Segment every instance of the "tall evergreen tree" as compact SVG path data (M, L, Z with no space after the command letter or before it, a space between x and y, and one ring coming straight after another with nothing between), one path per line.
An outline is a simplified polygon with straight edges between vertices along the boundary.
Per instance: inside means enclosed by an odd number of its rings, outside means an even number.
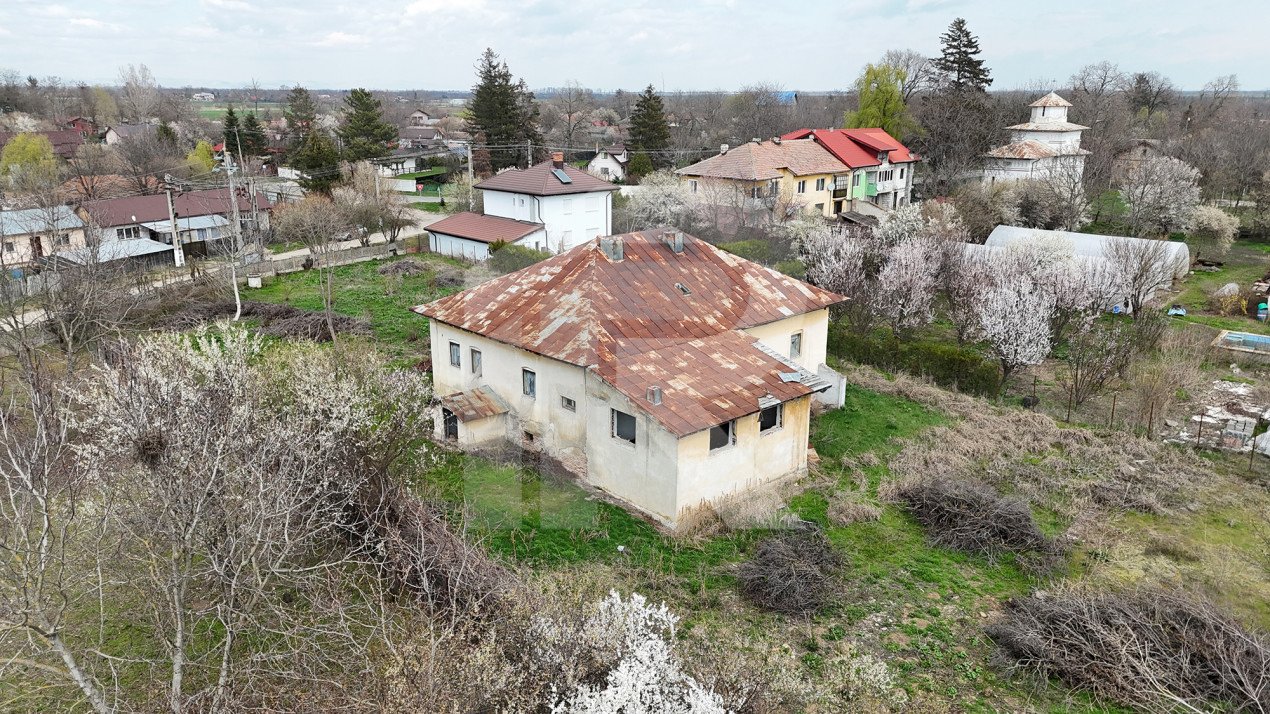
M527 142L541 143L537 127L538 111L533 95L523 81L514 82L509 67L488 47L477 63L477 81L473 88L467 121L468 130L473 136L484 135L488 144L497 148L490 152L492 170L497 170L533 161L521 147Z
M233 150L237 152L241 151L244 157L255 157L264 154L268 146L268 140L265 134L263 126L254 112L248 112L242 121L239 131L239 142L233 145Z
M288 138L293 146L298 146L314 125L317 115L317 107L309 91L298 84L289 91L283 113L287 123Z
M670 146L670 130L665 116L663 100L655 91L651 83L638 98L631 116L631 138L632 148L649 156L657 168L669 165L669 156L665 152Z
M383 156L388 153L390 145L397 139L397 129L383 119L381 104L367 89L356 88L345 98L346 112L337 133L343 145L343 155L346 160L353 162Z
M980 51L978 40L969 30L966 21L962 18L956 18L941 37L942 46L942 55L933 60L934 67L944 76L947 83L946 88L953 91L971 90L984 91L992 84L990 72L979 57Z
M336 145L326 132L320 129L314 129L308 133L291 154L290 165L306 176L299 181L302 187L308 190L326 193L340 177L338 166L340 156Z
M226 113L223 118L223 125L222 140L224 144L225 151L235 153L237 152L237 133L240 128L240 122L232 104L229 104Z

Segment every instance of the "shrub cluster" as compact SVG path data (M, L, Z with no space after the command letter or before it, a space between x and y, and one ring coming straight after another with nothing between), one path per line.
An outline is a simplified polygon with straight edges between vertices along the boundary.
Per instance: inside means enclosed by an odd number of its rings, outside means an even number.
M947 477L933 477L904 481L895 486L894 495L923 527L932 542L966 552L993 557L1008 553L1049 553L1057 550L1055 543L1040 531L1026 502L1020 498L1001 495L990 485L977 481Z
M999 393L1000 381L997 364L971 349L933 341L899 341L890 336L863 335L855 334L839 325L830 331L828 350L840 358L890 371L900 371L915 375L928 377L938 384L973 394L993 396Z
M289 305L248 300L242 302L242 317L256 319L261 325L260 332L275 337L319 341L329 341L331 337L324 313L306 310ZM236 304L231 300L215 300L202 302L192 302L160 319L157 326L171 330L187 330L201 324L233 316ZM365 320L336 314L331 317L335 331L341 334L370 334L369 324Z
M1220 705L1226 711L1270 712L1270 638L1245 628L1202 599L1173 591L1144 590L1130 593L1085 593L1074 591L1035 594L1007 603L1003 618L987 627L987 633L1013 665L1062 679L1066 684L1113 700L1153 711L1170 711L1183 702L1189 712Z
M754 604L762 608L787 614L810 614L820 609L828 603L835 590L833 579L835 570L842 565L842 558L820 531L800 531L774 535L759 542L751 559L740 566L738 576L741 593Z

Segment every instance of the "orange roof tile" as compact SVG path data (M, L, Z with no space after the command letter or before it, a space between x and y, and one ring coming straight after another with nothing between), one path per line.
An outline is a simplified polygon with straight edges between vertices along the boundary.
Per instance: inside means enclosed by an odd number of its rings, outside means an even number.
M798 140L777 142L769 141L758 143L751 142L732 148L727 152L708 158L677 171L681 175L751 181L775 179L782 176L781 170L787 170L796 176L847 172L848 168L831 153L815 142Z

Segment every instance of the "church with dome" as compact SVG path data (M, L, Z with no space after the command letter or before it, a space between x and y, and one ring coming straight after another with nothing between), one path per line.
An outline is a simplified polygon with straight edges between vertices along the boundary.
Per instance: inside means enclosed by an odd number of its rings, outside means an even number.
M983 182L991 184L1001 181L1014 181L1028 179L1044 179L1062 174L1071 176L1078 180L1083 176L1085 158L1090 152L1080 147L1081 133L1089 127L1068 121L1068 111L1072 104L1055 93L1051 92L1029 105L1032 113L1028 122L1008 127L1012 134L1012 142L992 149L984 155Z

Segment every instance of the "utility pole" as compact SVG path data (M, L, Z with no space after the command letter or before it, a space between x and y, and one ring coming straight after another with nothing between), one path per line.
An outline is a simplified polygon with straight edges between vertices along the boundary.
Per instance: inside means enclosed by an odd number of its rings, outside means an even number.
M173 237L172 241L174 256L174 262L176 267L182 267L185 263L185 259L179 233L179 229L174 208L174 202L171 189L166 189L166 196L171 228Z
M468 210L472 210L474 198L474 191L473 187L474 181L473 152L473 145L472 141L466 142L467 156L467 180L468 194Z
M235 301L236 309L233 321L237 322L241 316L241 300L236 273L236 266L241 236L241 225L237 194L233 178L232 170L228 175L228 190L232 215L232 224L230 261L231 281Z
M532 166L532 141L528 139L526 143L527 147L527 157L526 170Z

